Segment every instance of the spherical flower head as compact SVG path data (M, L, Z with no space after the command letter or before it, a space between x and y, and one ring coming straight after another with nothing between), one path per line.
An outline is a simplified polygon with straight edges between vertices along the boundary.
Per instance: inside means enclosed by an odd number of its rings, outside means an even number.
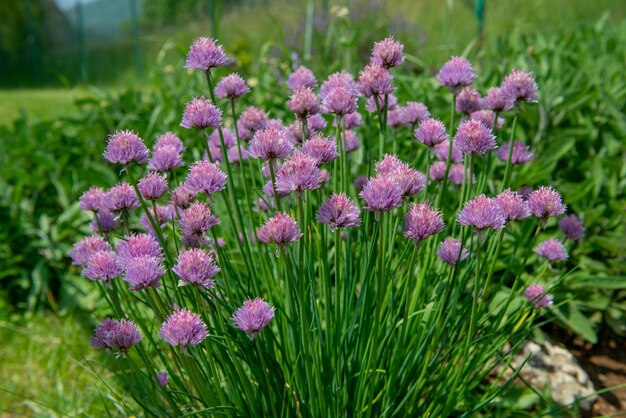
M136 257L150 257L159 260L163 260L163 251L157 240L153 235L143 233L141 234L132 234L119 241L116 247L118 258L118 262L123 268L127 268L133 261Z
M274 217L269 219L257 232L257 237L260 242L268 244L273 243L282 246L289 243L293 243L300 239L302 234L295 220L285 212L276 212Z
M433 163L430 167L429 172L428 174L430 179L438 181L444 179L446 170L446 163L442 161L438 161Z
M117 351L124 355L131 347L138 344L141 340L142 336L134 323L128 320L123 320L117 321L113 319L105 319L94 331L94 336L91 337L91 345L95 348L103 348Z
M86 191L82 194L79 200L79 206L81 210L88 211L98 212L106 209L105 204L105 199L106 193L102 188L98 187L91 187Z
M344 145L346 152L351 152L357 150L360 146L360 142L355 132L350 130L346 130L345 133L345 140Z
M462 241L449 237L444 240L439 249L438 254L439 258L445 263L451 266L455 266L459 262L464 260L468 257L469 253L467 249L461 247L461 242Z
M315 190L321 186L321 173L316 160L302 152L298 152L285 162L276 176L276 187L279 193L288 193L296 192L300 194L306 190Z
M458 148L463 152L467 154L479 155L483 155L496 147L495 137L490 129L481 122L474 120L464 120L459 126L454 141Z
M410 167L410 165L406 163L402 163L391 175L398 185L402 192L403 197L406 197L414 195L424 189L426 184L426 175Z
M409 125L413 126L417 124L430 118L430 113L426 105L423 104L423 103L410 101L402 108L401 117L401 123L405 125Z
M233 73L221 79L217 84L215 90L215 94L218 98L225 99L234 99L242 97L251 91L250 90L246 83L244 79L236 73Z
M317 97L311 88L305 87L294 90L287 104L289 108L293 111L298 118L303 119L315 114L319 113L320 108Z
M88 279L106 281L119 277L122 273L123 269L117 262L117 256L113 251L107 250L99 251L93 255L87 263L86 267L83 271L83 273Z
M196 195L194 192L189 189L184 185L180 185L173 190L171 194L172 202L176 207L184 209L188 208L192 202Z
M293 145L287 138L285 131L283 129L269 128L256 131L250 143L247 152L253 157L268 160L273 160L279 158L287 158L293 151Z
M392 37L388 37L383 40L375 43L371 55L371 61L385 68L390 68L398 66L404 61L404 57L403 53L404 45L396 40Z
M439 233L443 230L444 224L440 212L431 208L430 203L413 203L410 206L408 211L405 216L405 229L404 236L413 239L416 245L431 236Z
M503 228L506 222L504 215L500 207L497 203L495 199L488 198L482 194L474 199L467 202L457 218L458 224L465 226L472 226L476 231L481 231L487 228L498 230Z
M220 45L213 39L205 37L200 37L193 42L188 53L186 60L185 68L190 69L197 69L205 71L209 70L211 68L221 67L227 64L228 59L221 45Z
M545 258L551 262L565 260L569 257L566 250L562 243L558 240L554 239L548 239L539 244L534 250L536 254Z
M154 149L152 156L148 164L149 169L159 172L166 172L183 165L181 155L174 146L163 146Z
M115 213L127 210L138 208L140 203L135 190L130 184L124 182L113 187L106 193L105 204L107 210Z
M327 127L327 123L325 119L320 113L309 116L307 119L307 127L313 131L314 132L318 132L323 130Z
M72 260L72 264L82 266L86 265L93 256L100 251L109 251L111 248L108 242L98 235L86 236L80 241L73 245L73 250L68 254Z
M178 257L177 263L172 269L180 279L182 285L195 285L207 288L211 288L215 286L213 278L220 270L211 254L202 249L198 249L183 250Z
M285 130L286 138L294 145L303 143L303 128L301 119L296 119L293 124L289 125ZM307 118L306 129L306 138L310 138L319 131L325 129L326 123L321 115L317 114L318 115L312 115Z
M483 108L491 110L495 112L503 112L511 109L514 103L509 100L508 98L503 96L499 87L492 87L487 91L487 95L483 99Z
M162 387L166 387L167 386L169 382L168 375L166 371L160 371L156 373L157 380Z
M325 163L332 161L339 157L339 155L335 141L331 140L323 135L316 135L304 142L301 149L301 152L311 157L316 161L316 165L320 166Z
M333 114L341 116L355 112L357 109L357 99L354 92L343 86L339 86L329 91L322 99L322 111L325 113Z
M129 284L131 291L137 291L144 290L150 287L158 287L161 285L160 280L165 273L165 272L160 259L149 256L141 256L132 258L125 267L125 270L123 280Z
M290 90L295 90L303 88L312 88L317 86L317 81L314 75L311 70L303 66L299 66L294 72L290 74L288 78L287 85Z
M457 112L466 113L464 114L468 115L481 109L482 105L482 99L480 95L474 88L470 87L464 87L459 93L456 98L455 108Z
M426 119L421 122L414 133L416 139L420 142L430 147L440 144L449 139L444 125L441 121L434 119Z
M95 219L91 222L90 227L91 231L95 233L107 233L112 231L118 227L118 224L114 216L111 212L107 211L101 211L95 214Z
M387 125L393 127L397 127L403 125L402 115L403 111L403 107L396 107L395 109L391 110L388 111L387 116Z
M380 176L370 179L361 192L360 197L364 199L367 205L364 209L378 213L388 211L400 206L402 203L402 190L392 176Z
M367 176L357 176L354 181L354 186L357 191L360 192L363 190L369 181L369 180Z
M333 194L330 198L321 205L317 215L317 219L320 223L328 225L332 231L339 229L354 227L360 225L360 211L354 202L344 194Z
M520 70L513 70L502 82L500 93L504 101L517 104L524 102L532 103L537 101L536 95L538 86L532 73Z
M389 71L378 64L371 62L361 71L358 82L359 90L363 96L367 97L376 96L382 96L393 93L395 89L392 84L393 77Z
M358 86L354 79L352 75L345 71L342 71L331 74L328 78L322 85L320 89L320 95L323 100L332 90L333 90L339 87L343 87L347 89L354 95L358 95Z
M195 202L186 209L181 212L179 224L183 233L186 235L203 234L211 228L219 224L218 218L212 215L209 206L201 202Z
M155 222L159 227L161 231L167 223L173 219L175 212L174 208L172 206L156 205L156 211L150 211L153 217ZM156 234L149 219L145 213L141 215L140 222L146 231L150 234L156 236Z
M109 136L106 149L103 155L105 159L112 163L118 163L123 165L127 165L133 162L140 164L147 163L149 158L149 150L138 135L131 131L117 131Z
M470 182L470 170L464 168L463 164L454 164L450 166L448 175L448 179L452 184L457 185L462 185L464 181L469 184ZM472 184L476 182L475 175L471 180Z
M274 319L274 308L260 298L255 298L244 302L243 306L236 311L232 318L232 320L238 328L248 334L249 338L252 340Z
M241 149L241 159L239 153L239 148L235 146L228 149L227 154L228 161L233 164L239 164L243 159L244 161L248 159L250 155L246 149Z
M501 209L507 222L525 219L530 216L530 211L527 203L518 192L513 192L509 189L506 189L494 198Z
M237 123L237 127L241 138L247 141L251 139L255 132L266 127L269 118L266 112L257 107L251 106L245 109L241 114Z
M568 238L573 240L577 240L583 238L585 229L583 222L575 215L570 215L563 218L559 223L559 227L562 233Z
M448 157L450 141L447 139L442 142L434 146L434 153L436 158L441 161L447 161ZM453 141L452 144L451 163L463 163L463 155L461 151L457 145L455 141Z
M524 290L523 295L529 302L533 304L536 309L544 307L548 307L552 306L553 302L553 296L549 294L546 294L546 290L544 286L540 285L530 285Z
M385 154L382 160L375 163L375 167L376 173L380 176L391 176L397 170L401 167L403 163L397 156L390 154Z
M544 186L530 193L527 200L529 208L532 214L544 221L551 217L555 217L563 214L566 210L566 206L562 203L562 199L560 194L550 186L549 188Z
M233 147L232 146L236 145L236 137L230 130L222 129L222 136L224 144L227 148ZM221 147L221 141L220 134L219 130L214 130L209 137L209 145L213 145L219 148Z
M494 130L494 121L496 124L496 128L499 129L501 128L504 122L504 118L498 117L498 121L495 121L495 113L490 110L478 110L470 114L470 119L475 120L481 122L485 125L490 129Z
M208 100L203 97L193 99L187 103L185 108L180 126L188 129L197 128L199 129L214 128L221 126L221 111Z
M157 138L154 145L154 150L165 147L173 147L179 153L183 153L186 149L179 137L175 134L171 132L167 132Z
M516 165L520 164L524 164L528 162L533 160L534 156L527 146L521 141L514 141L513 145L513 149L511 157L511 164ZM508 157L510 150L510 141L504 143L497 151L496 156L502 161L506 163L508 161Z
M440 85L448 87L456 94L462 88L471 85L476 76L471 64L468 60L462 57L452 57L445 63L439 72L437 77Z
M352 113L344 115L343 122L345 126L345 129L350 130L362 125L363 123L361 114L357 111ZM336 123L333 125L336 126Z
M168 343L173 346L179 346L185 348L191 345L194 346L199 344L208 337L207 325L201 320L200 316L185 309L180 309L171 314L162 325L159 335Z
M387 97L387 103L385 103L385 96L372 96L368 97L366 104L366 110L371 113L377 113L379 109L383 111L386 107L388 111L391 111L397 109L398 103L397 97L391 93Z
M186 188L195 193L205 193L210 196L224 189L226 184L227 176L217 165L206 160L201 160L192 165L185 184Z
M138 184L138 188L140 192L144 199L151 200L156 200L160 197L166 192L168 188L167 179L163 176L153 172L148 174L139 180Z

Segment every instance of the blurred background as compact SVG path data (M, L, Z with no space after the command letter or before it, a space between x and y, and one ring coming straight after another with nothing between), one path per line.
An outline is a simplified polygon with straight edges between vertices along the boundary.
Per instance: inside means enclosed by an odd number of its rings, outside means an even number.
M404 43L407 60L397 78L399 99L424 101L435 115L445 114L448 106L437 94L433 74L452 55L466 55L476 66L482 93L516 66L535 72L540 86L541 102L520 120L520 134L534 144L537 161L524 172L530 185L553 183L564 195L571 212L583 217L588 235L576 250L576 263L555 297L569 301L553 311L545 332L562 339L588 367L598 372L592 376L597 389L626 383L623 347L626 331L626 235L624 214L626 207L626 79L626 0L289 0L1 0L0 5L0 416L125 415L105 407L109 383L96 378L110 361L87 347L94 314L105 306L66 257L73 244L89 231L89 217L78 209L77 199L90 185L111 186L118 175L101 157L107 134L117 129L135 129L150 144L157 134L177 129L184 102L203 90L202 80L182 68L190 42L199 35L217 37L234 60L232 67L246 78L254 91L251 100L281 118L287 93L284 81L296 64L308 65L320 79L342 68L358 74L374 42L391 34ZM595 411L600 416L625 410L626 389L603 396ZM523 392L510 400L511 410L539 409L536 394Z

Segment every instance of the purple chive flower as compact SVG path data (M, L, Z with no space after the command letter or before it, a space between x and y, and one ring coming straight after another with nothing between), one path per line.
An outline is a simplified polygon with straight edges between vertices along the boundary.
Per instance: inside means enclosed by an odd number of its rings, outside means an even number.
M103 250L96 253L90 258L85 269L83 270L83 274L90 280L96 280L107 281L119 277L122 273L123 269L118 263L116 254L112 251L108 250Z
M355 112L357 109L357 99L354 92L345 87L341 86L328 91L330 92L322 98L322 112L341 116Z
M256 298L254 299L246 300L241 308L236 311L232 318L232 320L238 328L247 334L252 341L274 318L274 308L260 298Z
M378 112L378 107L381 111L386 108L390 111L397 109L398 103L397 97L391 93L387 97L387 104L385 104L385 96L372 96L368 97L366 104L366 110L371 113L375 113Z
M242 97L251 91L250 90L243 78L237 74L233 73L221 79L217 84L215 88L215 94L218 98L225 99L234 99Z
M192 165L184 186L191 191L197 193L205 193L210 196L217 192L221 191L225 188L227 176L217 165L206 160L201 160Z
M307 68L303 66L299 66L294 72L289 75L287 83L288 88L293 91L298 89L305 88L312 88L317 86L317 81L312 71Z
M127 165L133 162L140 164L148 163L149 155L149 150L138 135L131 131L116 131L115 133L109 136L106 149L103 155L105 159L112 163L118 163L123 165Z
M387 125L393 127L397 127L403 125L402 115L403 109L404 108L398 107L396 108L388 111L387 116Z
M247 152L253 157L268 160L273 160L279 158L287 158L293 151L293 146L287 138L284 129L266 128L256 131L250 143Z
M161 247L157 240L154 236L147 234L132 234L118 242L116 248L118 256L118 262L123 268L127 268L132 263L135 258L145 256L157 259L158 260L163 260L163 252Z
M170 315L162 325L159 335L168 343L173 346L180 346L184 349L191 345L198 345L208 337L208 332L206 326L201 319L200 316L185 309L179 309Z
M287 104L289 108L293 111L298 118L304 119L319 112L320 108L317 97L311 88L305 87L307 88L301 88L294 90Z
M263 176L268 178L271 177L269 162L264 162L261 171ZM275 161L273 163L273 167L275 171L275 173L277 173L281 170L282 166L281 162Z
M95 233L106 233L110 232L118 227L118 225L114 215L108 211L100 211L95 214L95 219L91 222L90 227L91 231Z
M72 264L82 266L86 265L93 256L100 251L107 251L111 250L110 244L98 235L86 236L80 241L73 245L73 250L68 254L72 260Z
M154 150L165 147L173 147L178 153L182 153L185 151L185 147L182 142L178 136L171 132L166 132L166 133L158 137L154 145Z
M369 181L369 179L365 176L357 176L354 181L354 186L357 191L360 192L363 190Z
M171 194L172 202L176 207L184 209L188 208L194 199L196 194L184 185L180 185L173 190Z
M446 163L442 161L436 161L438 162L434 162L431 166L428 174L430 179L435 180L440 180L444 179L446 170Z
M113 187L106 193L105 204L107 210L113 212L119 212L126 210L137 208L141 205L135 190L130 184L124 182Z
M415 125L430 118L430 113L427 107L423 103L410 101L402 108L401 117L402 124L415 126Z
M133 322L128 320L123 320L117 321L113 319L105 319L94 331L94 336L91 337L91 345L95 348L103 348L117 351L123 354L127 353L131 347L138 344L142 340L142 335Z
M221 127L221 111L208 100L203 97L193 99L187 103L184 111L180 125L181 127L189 129L196 128L201 129Z
M388 70L375 63L370 63L361 71L358 82L359 90L364 97L381 96L393 93L395 89L392 84L393 77Z
M339 157L335 141L331 140L323 135L316 135L304 142L301 149L301 152L313 158L318 166L334 160Z
M513 145L513 149L511 157L511 164L515 165L518 164L524 164L528 162L533 160L534 156L527 146L521 141L514 141ZM497 151L496 156L502 161L506 163L508 160L508 156L510 149L510 142L505 142Z
M156 376L159 383L162 387L166 387L167 386L169 382L168 375L166 371L161 371L157 372Z
M82 194L79 200L79 206L82 210L87 211L100 212L98 211L106 210L105 205L105 200L106 192L102 188L98 187L91 187L86 191Z
M426 184L426 175L410 167L410 165L406 163L402 163L391 175L398 185L398 186L402 192L403 197L411 196L423 190Z
M494 130L494 122L496 122L496 128L499 129L501 128L504 122L504 118L498 117L498 121L495 121L495 113L490 110L479 110L471 113L470 118L477 121L481 122L485 125L490 129Z
M167 181L165 177L153 172L140 179L138 183L138 188L141 194L145 199L150 200L156 200L160 197L167 191L168 187Z
M483 106L485 109L489 109L495 112L501 112L509 110L513 107L513 103L501 94L501 89L498 87L493 87L488 90L487 95L483 99Z
M293 243L300 239L302 234L295 220L285 212L276 212L273 218L271 218L258 230L257 235L258 241L266 244L273 243L282 246L288 243Z
M490 129L481 122L473 120L464 120L458 127L454 140L455 143L461 151L467 154L479 155L483 155L487 152L496 147L495 137Z
M351 152L356 150L360 147L360 143L355 132L350 130L346 130L345 133L345 141L344 145L346 152Z
M224 145L228 148L236 145L236 137L230 130L222 129L222 134ZM218 130L214 130L209 137L209 145L213 145L219 148L221 147L221 141L220 136Z
M375 170L379 176L390 176L397 170L401 167L403 163L397 156L389 154L385 154L382 160L375 163Z
M186 209L181 212L179 225L184 235L195 235L193 234L201 235L213 227L219 224L218 218L212 215L209 206L201 202L197 202L192 204Z
M585 229L582 221L575 215L570 215L563 218L559 223L559 227L562 233L568 238L573 240L577 240L583 238Z
M322 115L318 113L310 116L307 119L307 125L312 131L317 132L324 130L327 126L327 122L326 121Z
M536 96L538 86L532 73L520 70L513 70L503 81L501 86L500 93L502 95L502 99L508 103L512 103L517 104L521 102L525 102L532 103L537 101Z
M521 220L530 217L530 211L527 202L523 200L520 194L516 192L512 192L510 189L506 189L494 198L500 207L504 215L506 222Z
M239 150L236 146L228 149L227 154L228 161L234 164L239 164L240 162ZM241 149L241 160L246 160L249 158L249 154L247 150L245 149Z
M317 161L311 157L301 152L298 152L285 162L276 176L276 188L279 193L288 193L296 192L300 194L306 190L315 190L321 186L321 174L320 170L317 166Z
M477 111L481 110L482 104L482 99L479 93L474 88L470 87L464 87L459 93L456 98L455 108L457 112L465 113L467 115Z
M451 183L455 185L462 185L464 181L470 183L469 176L470 178L470 169L464 170L464 166L460 164L454 164L450 166L448 178ZM475 175L471 180L472 184L476 182Z
M362 125L363 123L361 114L358 112L353 112L355 113L346 114L343 119L343 122L347 130L355 128Z
M439 72L437 77L440 85L448 87L456 94L462 88L471 85L476 76L472 67L472 66L468 60L462 57L452 57L445 63Z
M557 261L566 260L568 257L567 251L560 241L553 239L548 239L539 244L534 250L536 254L545 258L550 262Z
M363 209L376 212L383 212L391 210L402 205L402 190L397 183L392 177L384 176L380 176L370 179L361 192L360 197L364 199L367 205Z
M159 227L161 231L167 223L173 219L175 212L174 207L167 205L169 206L157 205L156 208L156 215L154 210L151 210L151 214L153 217L155 222ZM146 231L150 234L156 236L156 234L149 219L148 218L145 213L141 215L140 222Z
M245 109L240 116L237 125L238 130L241 138L247 141L251 139L255 132L266 127L269 119L267 113L258 107L250 106Z
M333 90L339 87L343 87L347 89L355 95L358 95L358 86L354 79L352 75L345 71L342 71L331 74L328 78L322 85L320 89L320 95L323 100L332 90Z
M303 141L303 134L302 119L296 119L292 125L288 126L285 130L286 135L288 140L293 144L301 144ZM318 114L312 115L307 118L306 131L306 138L309 138L316 134L319 131L323 130L326 126L326 122L322 116Z
M439 233L443 230L444 224L440 212L431 208L430 204L426 203L417 204L413 202L410 206L408 211L405 216L405 229L404 236L413 239L416 245L431 236Z
M360 211L353 201L344 194L333 194L330 198L321 205L316 219L323 224L329 225L331 230L354 227L360 225Z
M566 206L562 203L562 199L560 194L550 186L549 188L544 186L530 193L528 197L528 205L532 214L545 221L550 217L555 217L563 214L566 210Z
M458 224L465 226L472 226L476 231L481 231L487 228L491 228L497 230L502 229L505 225L506 221L503 213L500 207L497 203L495 199L485 197L483 194L467 202L457 218Z
M160 172L165 172L184 165L181 156L181 155L174 146L163 146L154 149L152 156L148 164L149 169Z
M213 39L204 37L200 37L193 42L188 53L186 60L185 68L190 69L197 69L205 71L209 70L211 68L221 67L227 64L228 59L221 45L220 45Z
M553 302L553 296L550 294L546 294L546 290L544 286L540 285L530 285L525 289L523 293L524 297L538 309L544 307L548 307L552 306Z
M438 252L438 257L445 263L454 266L459 262L464 260L468 257L469 253L467 249L463 248L461 250L461 241L450 237L447 237L442 243Z
M140 257L135 257L125 266L125 270L123 278L124 281L131 285L130 290L135 291L145 290L149 287L157 287L161 286L160 279L166 273L159 259L151 256L138 256Z
M447 139L442 142L434 146L434 153L436 158L441 161L447 161L448 157L450 141ZM452 145L451 162L456 163L463 163L463 155L461 151L455 141L453 141Z
M421 122L414 133L416 139L420 142L430 147L440 144L447 140L448 138L445 127L441 121L434 119L426 119Z
M392 37L388 37L383 40L375 43L371 55L371 61L384 68L391 68L400 65L404 60L403 51L404 47L403 44L397 41Z
M172 269L180 279L182 285L197 285L206 288L211 288L215 286L215 282L213 278L220 270L216 264L213 256L202 249L183 250L178 257L177 263Z

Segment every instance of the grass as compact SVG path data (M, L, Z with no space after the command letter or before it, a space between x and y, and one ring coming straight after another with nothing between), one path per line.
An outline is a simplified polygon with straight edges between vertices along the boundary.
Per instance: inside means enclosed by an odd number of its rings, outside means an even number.
M76 110L74 100L80 97L83 92L79 89L72 89L51 88L47 89L27 89L5 90L0 91L0 125L10 124L24 112L28 115L40 119L50 119L59 116L69 114Z

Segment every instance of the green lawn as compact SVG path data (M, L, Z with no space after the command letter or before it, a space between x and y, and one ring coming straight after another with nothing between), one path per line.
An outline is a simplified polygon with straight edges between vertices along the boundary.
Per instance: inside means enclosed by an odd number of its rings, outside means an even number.
M31 118L36 119L47 119L62 115L70 114L76 110L74 100L84 94L84 91L80 89L16 89L14 90L0 90L0 125L10 124L24 112Z

